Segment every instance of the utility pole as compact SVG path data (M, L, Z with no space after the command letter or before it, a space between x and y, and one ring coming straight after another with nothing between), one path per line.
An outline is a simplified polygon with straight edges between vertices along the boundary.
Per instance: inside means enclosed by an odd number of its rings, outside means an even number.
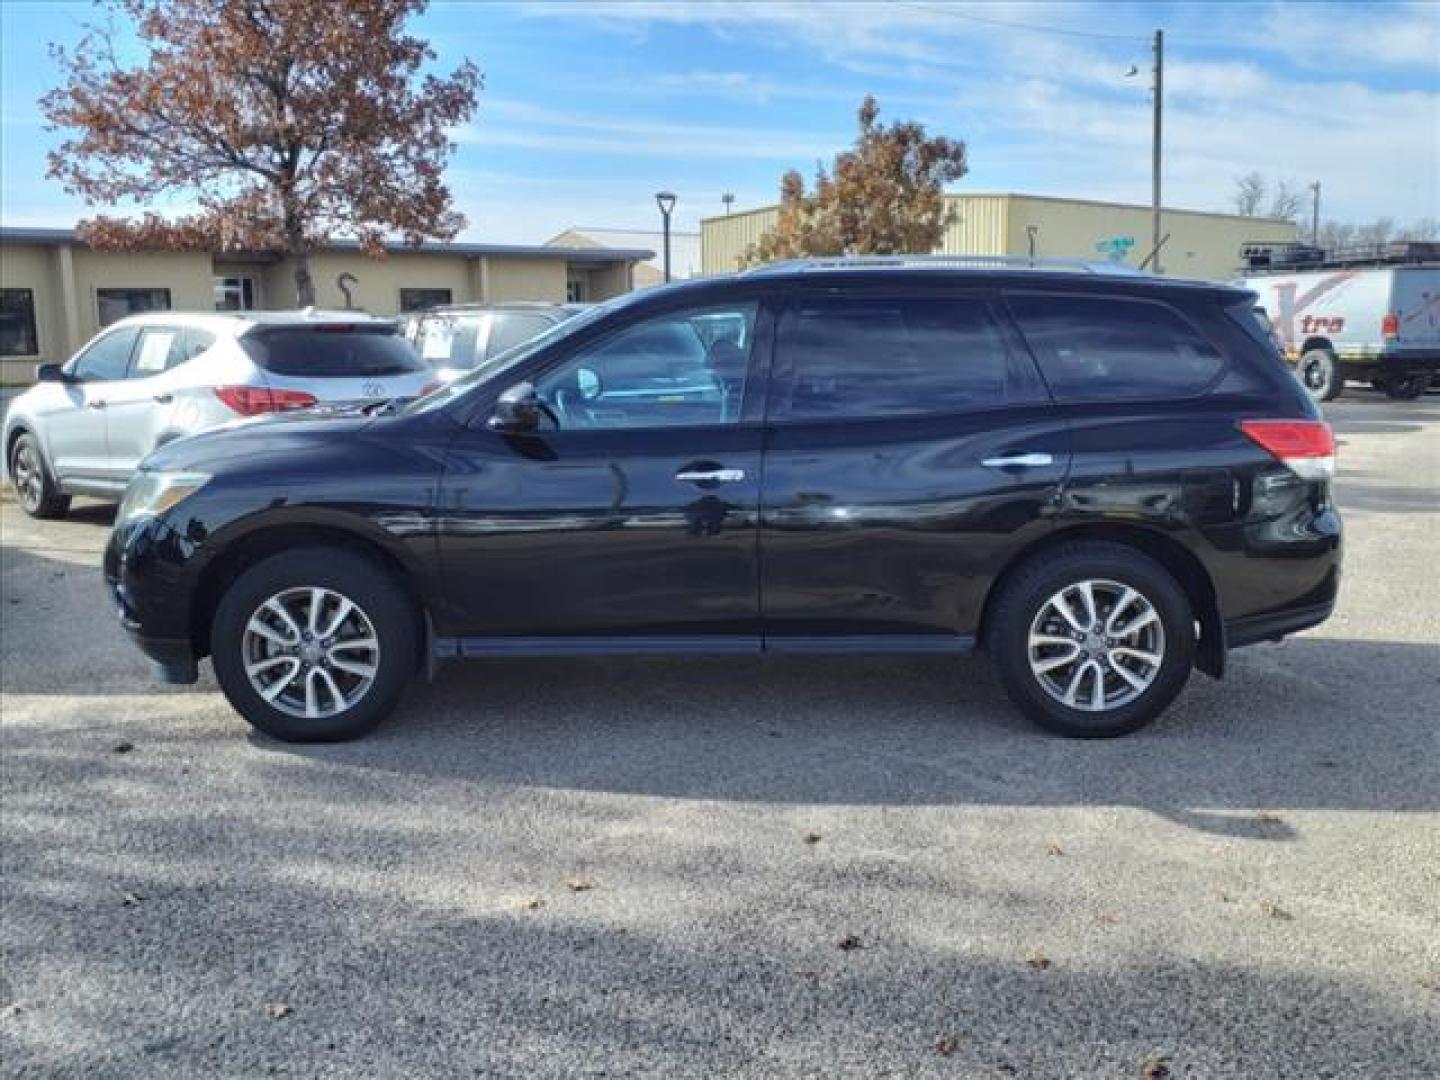
M1162 193L1161 186L1163 91L1163 51L1164 37L1162 29L1156 29L1153 40L1153 76L1152 89L1153 111L1152 162L1152 250L1154 254L1154 273L1161 274L1159 251L1162 239L1161 204Z
M731 192L726 192L721 195L721 200L725 207L725 215L728 216L731 214L731 209L735 199L735 195Z
M1318 247L1318 238L1321 190L1321 184L1318 180L1308 185L1313 192L1312 209L1312 246Z

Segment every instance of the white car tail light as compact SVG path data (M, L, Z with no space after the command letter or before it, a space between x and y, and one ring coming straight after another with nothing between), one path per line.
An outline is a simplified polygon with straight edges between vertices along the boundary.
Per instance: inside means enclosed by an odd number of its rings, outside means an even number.
M310 407L318 402L314 395L301 391L267 388L267 387L241 386L217 386L213 392L231 410L243 416L251 416L274 412Z
M1244 434L1303 479L1308 480L1329 480L1334 476L1336 447L1332 427L1324 421L1300 420L1244 420L1238 425Z

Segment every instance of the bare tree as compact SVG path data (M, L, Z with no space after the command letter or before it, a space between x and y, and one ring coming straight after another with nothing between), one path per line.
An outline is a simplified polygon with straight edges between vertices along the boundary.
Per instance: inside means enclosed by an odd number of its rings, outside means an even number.
M1257 216L1265 198L1267 186L1264 177L1256 170L1245 175L1236 177L1234 181L1236 190L1232 196L1232 204L1237 215L1248 217Z
M1297 218L1303 203L1303 193L1287 181L1281 180L1275 186L1266 216L1272 218L1293 221Z

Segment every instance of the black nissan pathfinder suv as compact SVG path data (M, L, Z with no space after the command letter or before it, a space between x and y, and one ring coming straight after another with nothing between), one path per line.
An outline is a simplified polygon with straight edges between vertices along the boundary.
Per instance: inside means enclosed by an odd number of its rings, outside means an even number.
M988 260L895 258L811 260L633 294L560 324L482 371L410 403L297 412L185 439L154 452L128 490L105 558L106 579L118 616L167 681L190 682L207 655L230 702L256 727L285 740L345 739L366 732L394 709L409 679L450 658L658 654L990 652L1014 702L1043 727L1074 736L1113 736L1156 718L1196 669L1220 677L1228 649L1310 628L1330 615L1339 583L1340 522L1332 503L1333 435L1256 323L1251 292L1071 265L1022 268Z

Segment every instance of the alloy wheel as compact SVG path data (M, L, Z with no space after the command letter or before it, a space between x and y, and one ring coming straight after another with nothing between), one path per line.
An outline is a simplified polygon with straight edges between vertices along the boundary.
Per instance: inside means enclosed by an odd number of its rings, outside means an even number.
M1127 705L1148 690L1160 672L1165 653L1164 628L1155 606L1137 589L1111 580L1083 580L1061 588L1041 606L1029 629L1027 654L1031 672L1049 696L1069 708L1101 713Z
M380 662L380 642L370 618L356 603L334 590L318 587L301 587L284 590L263 602L247 621L241 644L245 672L252 688L270 705L292 716L307 719L331 718L352 708L374 685Z
M38 460L29 442L22 440L17 447L12 463L12 476L18 495L25 510L33 513L41 504L44 492L44 480Z

